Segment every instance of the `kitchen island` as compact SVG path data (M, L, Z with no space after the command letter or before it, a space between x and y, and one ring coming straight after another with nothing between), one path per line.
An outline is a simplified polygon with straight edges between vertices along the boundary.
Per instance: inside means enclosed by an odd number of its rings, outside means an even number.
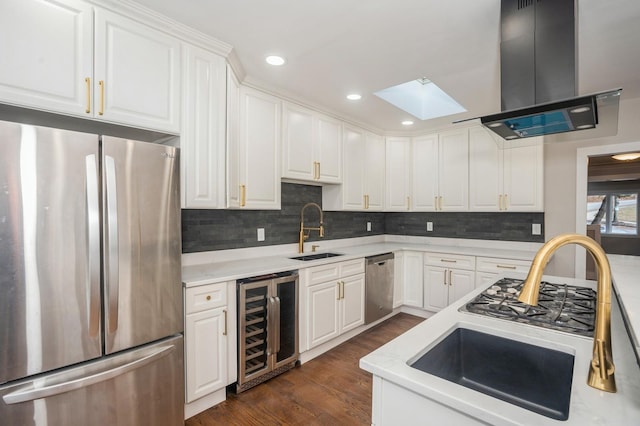
M617 393L602 392L586 385L593 343L591 338L462 311L458 309L485 289L479 288L414 328L361 359L360 367L373 374L373 425L444 423L510 425L590 424L623 425L636 424L640 418L640 370L617 303L613 301L611 324ZM453 330L459 327L465 328L575 355L568 419L564 421L555 420L424 372L409 365L431 349ZM595 288L595 282L558 277L544 276L548 282ZM524 274L511 273L508 277L524 279Z

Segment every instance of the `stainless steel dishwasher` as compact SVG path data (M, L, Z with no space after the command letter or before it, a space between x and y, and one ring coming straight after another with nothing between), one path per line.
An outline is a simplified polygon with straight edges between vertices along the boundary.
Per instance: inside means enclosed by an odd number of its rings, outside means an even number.
M394 253L386 253L381 255L366 257L365 282L365 324L373 322L392 312L393 308L394 264Z

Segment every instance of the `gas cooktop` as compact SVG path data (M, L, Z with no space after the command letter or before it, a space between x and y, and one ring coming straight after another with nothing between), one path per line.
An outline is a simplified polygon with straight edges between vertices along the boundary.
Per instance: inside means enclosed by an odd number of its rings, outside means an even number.
M523 286L523 280L510 278L503 278L484 291L474 299L463 306L459 310L533 325L579 335L592 337L594 328L596 305L596 291L586 287L581 287L564 284L555 284L543 281L540 285L538 306L532 306L519 302L517 298Z

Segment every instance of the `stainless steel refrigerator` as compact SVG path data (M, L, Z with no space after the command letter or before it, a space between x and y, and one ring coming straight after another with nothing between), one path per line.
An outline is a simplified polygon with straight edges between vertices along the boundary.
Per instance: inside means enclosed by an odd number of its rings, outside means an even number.
M176 425L184 422L183 325L179 183L179 150L170 146L0 121L0 423L11 425Z

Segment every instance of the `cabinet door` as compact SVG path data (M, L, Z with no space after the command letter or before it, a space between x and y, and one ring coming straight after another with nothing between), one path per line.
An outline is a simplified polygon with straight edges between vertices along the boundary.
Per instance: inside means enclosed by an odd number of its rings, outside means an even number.
M226 158L227 162L226 187L227 207L234 208L240 207L241 197L240 168L241 170L240 157L240 140L239 136L240 122L240 86L231 68L227 65L227 74L226 85L227 91L226 108L227 112L226 119Z
M365 192L364 182L365 176L364 167L366 166L364 153L366 148L364 131L345 126L343 143L344 145L344 157L345 161L343 187L343 209L348 210L362 210L365 206L364 196Z
M403 303L404 293L404 254L403 250L398 252L394 253L394 280L393 303L393 309L400 307Z
M360 325L364 324L364 313L365 305L364 300L365 294L365 283L364 274L341 278L343 290L340 306L341 312L341 333L352 329Z
M404 251L403 268L403 278L404 304L410 306L423 308L423 254L420 252L416 252Z
M424 266L424 308L429 310L438 311L445 308L448 304L449 285L448 284L448 269L435 266Z
M468 175L469 166L468 159L469 152L468 141L468 129L461 129L440 133L439 138L439 167L438 172L439 190L439 196L442 197L439 202L439 209L445 211L464 211L468 210L468 186L469 188Z
M510 211L543 211L543 142L540 140L529 146L520 146L504 149L504 192L506 199L506 209Z
M475 289L475 272L467 270L459 270L453 269L449 271L449 293L448 304L451 304L470 292Z
M175 133L180 133L180 44L178 40L163 33L122 16L100 9L95 10L95 30L94 109L99 117L105 120L132 125L137 127L155 129Z
M316 285L309 287L307 291L308 315L309 320L308 327L308 348L310 349L335 337L340 334L339 321L338 301L339 291L339 283L336 281Z
M386 142L386 200L385 211L407 211L411 209L411 166L411 142L410 138L398 137L387 137Z
M487 288L498 280L495 278L499 275L497 273L485 272L476 272L475 277L475 288Z
M0 86L0 100L6 103L83 116L91 113L90 97L93 60L93 9L89 3L73 0L3 0L0 4Z
M342 183L342 122L320 115L317 119L315 157L318 163L319 175L319 181L326 183Z
M314 117L312 111L306 109L292 104L285 103L283 106L283 158L282 177L296 179L307 180L311 181L316 179L316 160L314 156Z
M226 66L224 58L194 46L183 45L183 74L184 78L183 107L183 124L180 143L182 164L182 180L183 208L222 208L226 207L225 196L225 142L226 98Z
M280 144L280 120L281 108L279 99L265 93L245 87L240 87L240 148L239 152L240 168L240 185L244 185L241 197L240 206L252 209L280 209L281 181L279 148Z
M225 333L225 318L227 314L225 308L221 308L192 314L186 316L185 325L186 357L186 403L191 402L201 397L226 386L227 382L227 342Z
M412 208L416 211L432 211L436 210L436 198L438 195L438 134L433 134L411 139L411 146L412 200Z
M367 198L367 205L365 206L368 210L381 211L384 209L385 170L385 142L383 137L369 133L367 133L364 149L364 156L365 160L364 167L364 187Z
M502 150L486 129L478 127L474 127L469 130L469 186L470 211L498 211L502 209L503 183L503 159Z

